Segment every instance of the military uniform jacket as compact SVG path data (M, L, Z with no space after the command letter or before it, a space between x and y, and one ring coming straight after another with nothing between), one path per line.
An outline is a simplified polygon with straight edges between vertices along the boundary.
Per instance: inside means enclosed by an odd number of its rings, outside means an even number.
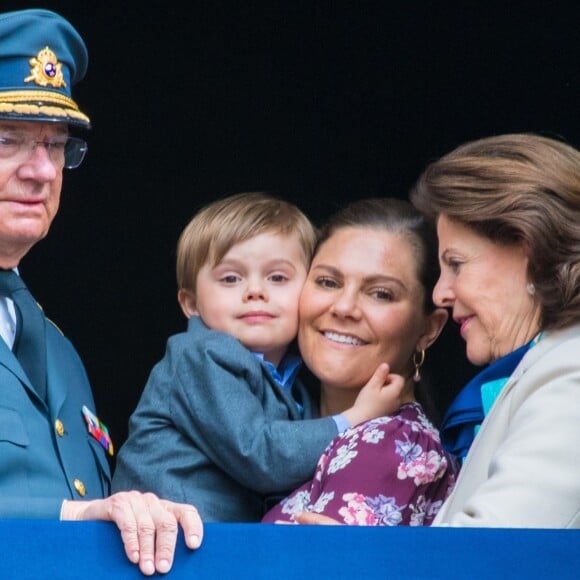
M483 527L580 528L580 324L564 330L552 332L528 351L500 393L485 419L467 455L454 490L437 515L433 525L445 525Z
M113 480L113 491L132 489L153 492L167 499L195 504L204 521L259 521L267 508L290 491L311 477L319 457L338 431L332 417L302 420L294 400L274 381L261 361L232 336L208 329L197 316L189 320L187 332L170 337L164 358L153 368L138 405L129 422L129 436L119 453ZM318 412L303 384L298 381L294 386L294 395L302 401L305 417L318 417Z
M94 413L95 405L85 370L73 346L51 322L47 320L46 329L47 361L47 404L38 397L16 358L4 341L0 338L0 517L58 518L63 499L92 499L105 497L110 491L110 472L104 449L89 433L82 411L84 404Z

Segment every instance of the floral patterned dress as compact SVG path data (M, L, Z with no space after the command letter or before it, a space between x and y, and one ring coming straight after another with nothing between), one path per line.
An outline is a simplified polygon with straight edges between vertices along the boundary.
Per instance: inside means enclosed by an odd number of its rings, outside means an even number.
M421 406L416 403L403 404L396 415L376 419L351 428L336 437L329 445L319 460L313 479L300 487L265 514L263 522L293 522L295 514L307 511L323 514L346 524L355 525L415 526L430 525L441 506L452 490L459 470L459 463L453 456L444 451L437 430L427 418Z

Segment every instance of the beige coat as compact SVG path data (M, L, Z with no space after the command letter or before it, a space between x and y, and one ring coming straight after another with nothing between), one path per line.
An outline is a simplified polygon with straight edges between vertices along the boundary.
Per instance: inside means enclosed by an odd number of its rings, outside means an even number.
M492 407L470 449L454 490L438 514L433 525L440 526L562 528L580 528L580 323L565 330L550 333L526 354Z

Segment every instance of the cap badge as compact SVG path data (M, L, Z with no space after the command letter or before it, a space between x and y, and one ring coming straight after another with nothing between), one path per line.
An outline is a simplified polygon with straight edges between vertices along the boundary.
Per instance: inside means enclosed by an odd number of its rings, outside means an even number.
M30 59L29 62L31 66L30 75L24 79L24 82L33 82L38 85L45 87L49 85L56 88L62 87L66 87L66 83L62 71L62 64L58 60L54 52L47 47L39 52L37 56Z

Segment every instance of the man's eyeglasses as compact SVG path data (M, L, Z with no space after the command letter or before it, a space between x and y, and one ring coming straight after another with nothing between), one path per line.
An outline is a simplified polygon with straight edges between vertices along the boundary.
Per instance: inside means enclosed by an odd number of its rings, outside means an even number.
M79 167L83 160L87 151L88 147L87 143L81 139L64 135L58 135L50 139L44 140L38 140L25 133L11 132L0 131L0 159L8 159L17 163L25 162L30 156L37 146L42 145L46 150L53 164L59 168L73 169Z

